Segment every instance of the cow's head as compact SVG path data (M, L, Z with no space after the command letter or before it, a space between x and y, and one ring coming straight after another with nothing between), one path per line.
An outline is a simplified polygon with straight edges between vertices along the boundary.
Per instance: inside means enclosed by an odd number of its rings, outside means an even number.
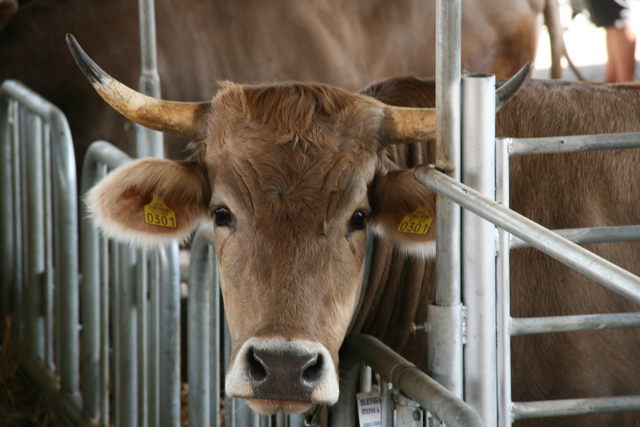
M435 236L429 224L434 214L435 196L415 179L412 170L399 170L386 156L387 145L432 138L434 111L389 107L373 99L328 86L293 83L266 86L244 86L226 83L210 103L177 103L148 98L128 88L103 73L71 39L70 46L81 68L104 99L131 120L155 129L193 137L195 154L189 163L158 159L140 159L116 170L92 189L86 199L91 213L106 234L121 240L147 245L185 239L201 221L213 223L225 307L233 342L231 367L226 378L226 393L246 398L258 412L305 412L314 404L334 404L338 397L338 351L354 311L363 270L368 227L408 249L426 253Z

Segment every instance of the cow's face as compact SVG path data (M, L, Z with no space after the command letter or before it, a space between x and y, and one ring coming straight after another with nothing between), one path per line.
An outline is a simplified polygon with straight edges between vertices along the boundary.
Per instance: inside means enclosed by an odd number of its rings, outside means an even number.
M411 170L399 170L387 159L384 144L386 139L403 138L392 132L407 125L395 120L387 107L374 100L326 86L293 83L268 87L226 85L206 109L201 104L185 115L194 123L196 141L193 160L184 164L160 159L139 159L115 171L93 189L87 199L90 211L106 233L122 240L150 244L186 238L201 221L213 224L225 309L234 345L225 388L228 395L248 398L252 407L260 412L305 412L316 404L334 404L338 397L338 351L354 312L363 271L367 228L371 228L407 247L419 248L435 236L427 227L407 230L406 218L410 215L434 216L434 195L416 181ZM165 212L166 220L145 221L150 206ZM94 82L100 93L115 82ZM166 112L157 128L166 129L168 118Z

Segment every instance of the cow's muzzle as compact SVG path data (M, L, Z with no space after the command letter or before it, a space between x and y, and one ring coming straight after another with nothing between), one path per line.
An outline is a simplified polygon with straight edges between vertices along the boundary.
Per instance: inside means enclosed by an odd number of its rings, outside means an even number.
M316 404L332 404L336 402L339 394L336 370L328 350L319 343L302 340L289 341L279 338L254 338L245 342L237 354L226 380L226 391L229 396L247 398L254 409L263 413L272 413L280 410L291 413L296 412L305 412Z

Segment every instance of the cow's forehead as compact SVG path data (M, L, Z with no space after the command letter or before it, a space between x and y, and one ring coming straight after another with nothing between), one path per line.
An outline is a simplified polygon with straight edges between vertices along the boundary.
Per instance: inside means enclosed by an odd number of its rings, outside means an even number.
M279 88L263 88L264 92L252 87L235 87L226 88L213 101L215 114L210 117L209 135L203 146L205 153L204 157L216 193L216 182L242 199L255 210L276 209L289 212L313 209L326 211L348 202L350 198L364 198L363 189L373 179L379 146L377 138L381 117L379 106L343 91L320 86L298 85Z
M323 147L330 150L354 148L356 144L366 142L368 150L376 145L383 118L383 106L374 99L362 96L333 87L314 84L290 83L273 86L257 86L225 85L212 102L213 113L210 117L208 127L208 135L219 144L234 145L246 139L265 140L275 144L295 142L302 150L307 146Z

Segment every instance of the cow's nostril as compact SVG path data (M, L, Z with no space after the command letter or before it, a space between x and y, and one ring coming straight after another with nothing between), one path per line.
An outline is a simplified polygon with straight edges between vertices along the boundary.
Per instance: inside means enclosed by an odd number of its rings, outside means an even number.
M265 368L265 363L260 358L253 348L247 352L247 362L249 367L248 371L250 379L256 384L262 383L266 380L267 376L267 372Z
M322 373L323 363L323 359L321 354L317 354L306 363L303 369L301 377L304 382L310 385L317 382L320 378Z

